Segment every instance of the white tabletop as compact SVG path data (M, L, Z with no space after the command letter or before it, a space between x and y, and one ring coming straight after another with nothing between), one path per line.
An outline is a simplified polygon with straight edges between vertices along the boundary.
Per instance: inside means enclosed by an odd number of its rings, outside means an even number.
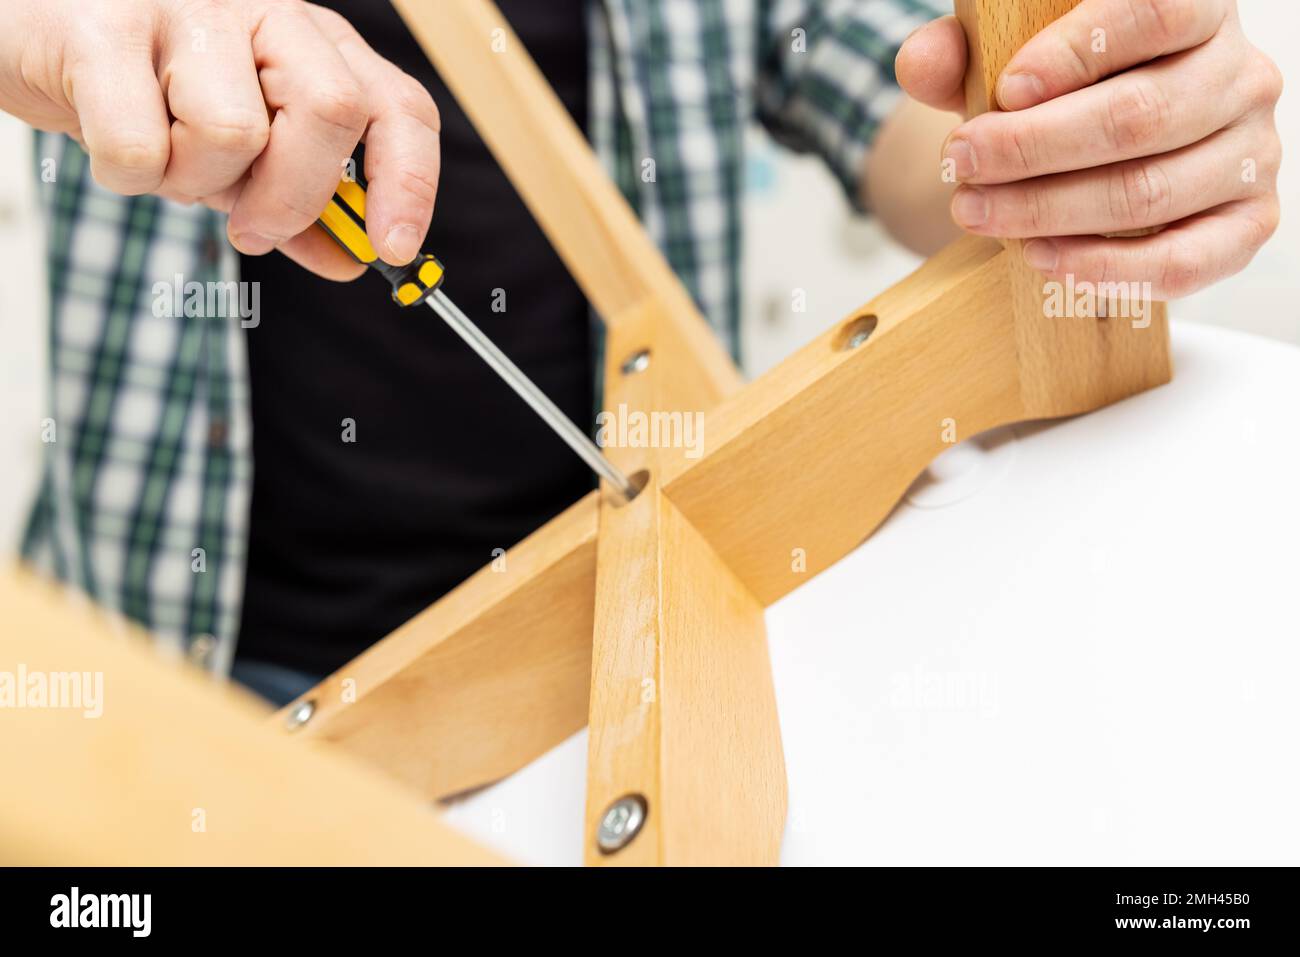
M790 807L783 853L785 864L1300 864L1300 648L1296 596L1300 588L1300 349L1210 327L1174 326L1174 384L1079 419L992 432L944 455L866 545L768 610L769 637L789 780ZM523 863L581 864L586 739L582 732L509 779L448 807L449 821Z

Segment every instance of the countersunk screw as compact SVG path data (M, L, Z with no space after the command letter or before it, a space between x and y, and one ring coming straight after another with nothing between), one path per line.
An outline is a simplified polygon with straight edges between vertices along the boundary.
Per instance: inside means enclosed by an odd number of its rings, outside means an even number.
M621 370L624 375L629 375L642 372L649 366L650 360L650 350L646 349L642 349L630 355L622 364Z
M859 315L840 331L838 338L839 344L835 347L840 351L851 351L860 347L868 341L877 328L879 318L873 314Z
M286 728L290 731L295 731L307 723L313 715L315 710L315 699L305 699L297 704L288 714L286 718Z
M638 794L629 794L618 799L609 806L601 820L596 837L599 850L604 854L612 854L627 846L638 834L646 819L647 806L644 798Z

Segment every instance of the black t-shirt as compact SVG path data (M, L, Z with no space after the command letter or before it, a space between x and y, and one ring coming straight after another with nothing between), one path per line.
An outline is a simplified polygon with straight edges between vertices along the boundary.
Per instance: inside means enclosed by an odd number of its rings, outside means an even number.
M238 655L322 674L333 671L493 559L493 549L508 548L595 486L588 468L425 306L402 311L391 302L389 284L371 273L350 284L329 283L276 254L241 258L242 280L261 282L261 324L247 332L251 373L254 473L247 579ZM390 5L372 0L334 0L325 4L345 15L375 50L425 84L441 110L442 183L426 248L448 269L444 290L570 417L581 424L591 419L593 382L588 304L501 170ZM578 123L586 125L587 61L583 0L497 0L504 13ZM505 312L491 308L498 289L505 293ZM355 441L344 441L351 421Z

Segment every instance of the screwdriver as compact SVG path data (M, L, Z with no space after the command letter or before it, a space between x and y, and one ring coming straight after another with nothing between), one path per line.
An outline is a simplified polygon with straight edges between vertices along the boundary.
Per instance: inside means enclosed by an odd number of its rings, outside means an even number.
M625 475L608 461L593 441L567 418L563 413L441 290L445 269L433 255L422 252L406 266L392 266L379 258L366 234L365 214L366 196L364 181L358 176L356 181L346 178L340 181L332 199L317 222L353 259L380 273L392 284L392 299L403 308L425 303L524 400L556 434L598 474L615 486L624 498L630 501L640 491Z

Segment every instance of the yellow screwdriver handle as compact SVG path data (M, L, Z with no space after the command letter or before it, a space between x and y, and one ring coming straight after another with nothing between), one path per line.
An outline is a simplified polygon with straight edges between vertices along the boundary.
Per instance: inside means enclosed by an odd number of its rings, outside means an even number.
M365 212L366 194L364 182L342 179L334 195L317 222L337 243L357 261L376 270L392 283L394 301L405 308L421 303L441 285L444 277L444 267L433 255L421 253L405 266L393 266L383 261L375 251L366 233Z

